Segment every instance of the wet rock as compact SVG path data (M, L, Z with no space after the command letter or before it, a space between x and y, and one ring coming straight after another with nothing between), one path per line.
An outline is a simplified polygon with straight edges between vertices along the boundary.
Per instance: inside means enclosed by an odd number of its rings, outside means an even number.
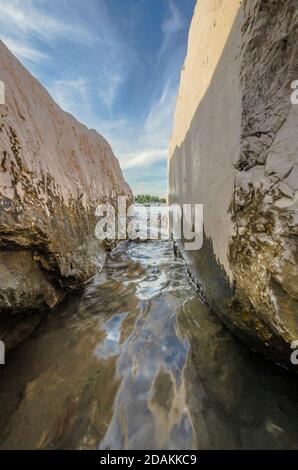
M204 245L200 251L185 254L195 278L203 287L210 305L232 329L256 348L278 361L289 365L291 352L290 343L298 337L298 301L297 290L298 280L297 219L298 141L297 137L298 105L292 104L293 83L298 77L298 4L291 1L263 0L219 2L212 0L198 2L190 30L188 52L182 73L170 149L169 172L170 202L204 203Z
M116 204L117 195L132 197L131 190L124 180L119 164L106 140L95 131L89 129L59 107L45 90L0 41L0 80L5 84L5 103L0 106L0 311L7 314L51 307L61 300L69 290L85 282L100 270L105 258L106 247L94 237L96 223L95 208L101 202L111 201Z

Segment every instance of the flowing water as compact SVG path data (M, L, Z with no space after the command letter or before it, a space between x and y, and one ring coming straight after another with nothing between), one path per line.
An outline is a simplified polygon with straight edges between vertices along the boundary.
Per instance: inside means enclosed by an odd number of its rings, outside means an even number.
M249 351L230 334L207 308L189 279L183 260L176 258L171 241L151 241L144 243L122 242L109 256L105 269L86 287L85 292L70 297L44 319L34 333L9 355L6 366L0 368L0 448L5 449L187 449L298 448L298 387L297 378Z

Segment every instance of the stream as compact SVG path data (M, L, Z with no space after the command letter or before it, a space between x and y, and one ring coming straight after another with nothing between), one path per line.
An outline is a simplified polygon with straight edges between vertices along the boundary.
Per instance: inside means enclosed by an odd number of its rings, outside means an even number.
M82 292L71 296L47 315L31 335L9 355L6 366L0 368L0 449L259 449L298 449L298 383L296 377L250 351L234 338L200 298L199 293L188 277L184 261L175 255L172 241L149 241L144 243L122 242L109 255L105 267Z

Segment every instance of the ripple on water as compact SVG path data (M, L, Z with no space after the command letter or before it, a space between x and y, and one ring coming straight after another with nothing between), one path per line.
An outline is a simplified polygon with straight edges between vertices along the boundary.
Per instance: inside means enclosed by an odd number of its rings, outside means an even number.
M198 293L188 278L183 261L175 256L171 241L141 243L121 243L109 256L105 268L80 295L72 296L50 313L31 337L9 356L7 367L0 369L0 448L28 448L53 449L68 448L93 449L97 447L113 449L270 448L298 448L298 427L297 378L256 356L234 339L200 299Z

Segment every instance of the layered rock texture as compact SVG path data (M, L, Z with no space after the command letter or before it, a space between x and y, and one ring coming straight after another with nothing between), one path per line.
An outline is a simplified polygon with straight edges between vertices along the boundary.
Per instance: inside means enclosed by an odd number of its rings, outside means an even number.
M95 210L98 203L107 201L116 202L117 195L125 195L131 198L131 190L125 182L117 160L107 142L95 131L87 128L59 107L41 85L20 63L9 51L0 41L0 80L5 84L5 104L0 104L0 311L8 313L54 306L68 290L86 281L100 270L106 252L102 245L94 236L96 223Z
M298 177L298 105L291 101L292 82L298 79L298 0L198 0L190 31L187 57L182 71L169 156L169 198L171 202L204 203L204 242L202 250L185 253L191 271L204 290L209 304L232 329L251 344L277 360L290 364L290 343L298 338L297 201Z

